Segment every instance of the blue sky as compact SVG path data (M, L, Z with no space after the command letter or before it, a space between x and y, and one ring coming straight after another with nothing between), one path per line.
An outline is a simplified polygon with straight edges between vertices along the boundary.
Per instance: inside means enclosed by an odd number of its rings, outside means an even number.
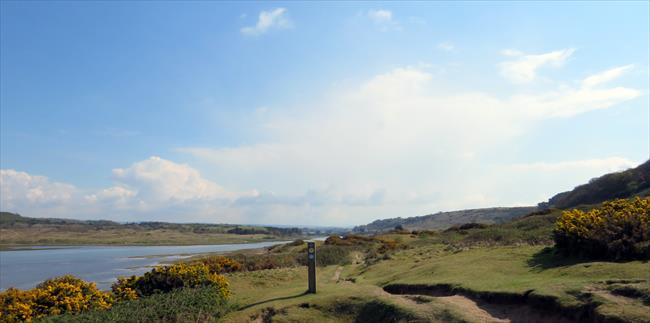
M39 2L2 1L1 5L0 110L2 210L40 217L104 218L125 221L150 220L281 224L354 225L385 217L420 215L445 210L492 206L532 205L604 173L629 168L648 159L650 152L648 98L650 20L648 2L605 3L483 2L388 3L204 2Z

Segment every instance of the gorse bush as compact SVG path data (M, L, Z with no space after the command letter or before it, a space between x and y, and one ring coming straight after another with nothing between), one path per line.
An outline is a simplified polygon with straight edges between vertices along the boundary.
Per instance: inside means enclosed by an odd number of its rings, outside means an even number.
M47 280L30 290L20 290L12 288L0 293L0 322L22 322L49 316L64 315L74 315L91 311L100 311L109 309L114 305L126 301L138 300L157 294L161 294L183 289L200 289L209 290L211 295L217 295L212 299L220 304L224 303L230 294L228 282L220 273L242 267L236 262L222 257L210 260L208 264L204 263L180 264L156 267L142 276L121 277L112 285L110 293L98 290L95 283L86 282L71 275L64 276Z
M111 322L119 323L124 322L155 323L167 322L174 323L218 322L219 318L232 309L214 288L208 287L181 289L175 290L169 293L157 294L131 301L117 303L108 311L93 310L75 315L68 315L54 316L43 318L38 322L49 323L94 322L98 323Z
M209 256L198 260L195 262L204 264L208 267L209 271L213 273L227 273L234 272L242 270L242 265L238 261L222 256Z
M557 221L554 233L554 238L558 249L566 254L619 260L630 259L650 259L650 198L639 199L638 197L632 200L619 199L603 203L601 207L586 212L578 210L564 211Z
M112 285L112 290L118 299L123 300L135 299L140 297L152 295L158 293L165 293L176 289L185 288L212 287L216 289L224 299L229 296L229 286L225 277L215 272L210 271L210 267L204 263L185 264L181 263L168 266L163 266L157 267L146 273L142 276L120 277L117 282Z
M74 314L89 310L97 309L102 310L109 309L113 303L113 298L111 294L98 290L95 283L89 283L70 275L47 280L40 284L34 289L22 291L14 288L10 288L4 292L0 293L0 322L14 322L29 321L33 319L51 315L56 315L69 313Z

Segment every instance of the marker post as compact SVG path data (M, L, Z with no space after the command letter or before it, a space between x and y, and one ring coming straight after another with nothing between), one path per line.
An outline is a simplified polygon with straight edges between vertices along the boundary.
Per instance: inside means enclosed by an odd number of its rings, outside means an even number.
M315 242L307 242L308 260L308 293L316 293L316 284L315 263L316 254L315 251Z

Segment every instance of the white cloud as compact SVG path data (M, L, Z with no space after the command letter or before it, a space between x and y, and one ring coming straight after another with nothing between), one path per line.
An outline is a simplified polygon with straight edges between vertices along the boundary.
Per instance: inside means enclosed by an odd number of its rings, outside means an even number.
M554 162L538 162L523 164L516 164L512 166L515 170L549 172L557 172L583 170L587 169L593 172L595 170L597 174L601 174L625 170L636 166L641 163L621 157L607 157L609 158L577 160Z
M635 99L641 95L640 90L622 87L600 88L592 88L593 86L610 81L622 75L625 70L629 69L629 65L623 67L605 71L597 74L586 77L581 83L581 87L573 88L565 87L560 90L548 92L536 95L531 94L525 95L516 95L511 98L511 103L516 106L525 107L524 111L532 117L540 118L555 117L568 117L594 110L605 109L625 101Z
M286 8L278 8L268 11L261 11L258 17L257 23L253 26L249 26L245 27L240 30L242 34L250 36L255 36L263 34L273 29L284 29L291 28L293 25L291 21L288 16Z
M590 88L613 80L621 76L625 72L631 69L634 65L626 65L624 66L616 67L585 78L582 83L583 87Z
M321 220L336 206L337 214L345 213L369 220L384 216L424 214L433 210L489 206L516 201L498 191L511 188L504 180L512 169L495 170L478 164L484 155L506 146L532 127L549 118L564 118L599 109L609 108L638 96L638 90L621 87L605 87L597 89L557 85L556 89L530 94L517 94L505 97L482 92L456 92L439 89L436 85L440 80L423 69L411 67L397 69L373 77L354 87L332 95L318 103L305 103L304 109L290 109L293 114L277 115L266 121L261 143L228 148L188 147L179 150L211 164L216 177L225 181L276 193L246 200L251 203L281 205L284 219L299 221L300 217L291 219L292 214L317 214ZM328 203L313 204L308 208L300 208L305 200L299 197L309 190L333 192L342 196L358 194L366 197L377 191L383 191L381 208L353 206L342 203L340 198L323 199ZM526 200L534 204L549 197L531 188L526 193L512 192L518 204ZM563 176L569 184L578 185L577 177ZM270 214L271 209L255 208L256 214ZM553 193L551 184L544 187L544 192ZM528 176L532 182L540 179ZM277 196L295 196L288 199Z
M396 30L401 30L401 26L399 22L395 19L394 19L392 11L384 9L379 9L377 10L370 10L367 12L367 16L381 31Z
M380 23L381 24L386 23L390 23L393 19L392 11L381 9L378 10L369 10L368 13L368 17L376 23Z
M255 195L257 192L239 192L226 190L215 183L203 177L196 169L184 164L180 164L154 156L142 161L137 162L126 168L117 168L113 170L114 186L98 190L80 189L65 183L52 182L47 178L13 170L1 170L2 210L15 211L28 216L58 216L78 218L97 217L122 220L163 219L178 221L198 220L202 218L212 222L218 221L229 215L221 212L237 199ZM231 210L230 215L237 213Z
M43 176L34 176L27 173L18 171L11 169L0 169L1 204L3 209L19 209L32 204L38 205L53 206L59 205L71 200L76 192L75 186L58 182L52 182L47 178Z
M137 191L137 196L142 199L148 201L182 201L202 199L228 198L233 197L233 195L214 183L203 178L197 170L183 164L179 164L154 156L146 160L135 163L127 168L118 168L113 170L113 176L116 181L128 187L134 187Z
M25 209L36 215L74 214L78 217L91 216L127 220L209 221L216 222L350 225L384 217L419 215L441 210L541 202L562 189L569 189L595 176L634 165L633 161L620 157L511 165L491 165L484 163L484 156L506 148L529 129L550 118L566 118L598 109L610 108L641 95L638 90L609 84L630 68L618 68L588 76L570 86L559 82L544 91L506 96L476 91L454 91L438 86L446 80L419 67L404 67L391 70L297 107L276 108L270 103L252 113L265 118L251 118L248 126L259 130L259 141L252 144L232 147L186 147L178 150L208 166L201 172L189 165L153 157L113 170L113 184L108 188L83 190L68 184L53 182L44 177L8 170L2 171L2 203L19 211Z
M518 50L512 49L505 49L500 52L501 54L501 55L514 57L523 55L524 53Z
M442 42L437 45L437 48L442 50L445 51L452 51L456 48L455 47L452 43L446 42Z
M550 66L557 67L562 66L567 59L573 54L574 49L569 48L542 54L531 54L525 55L522 53L515 50L509 49L502 51L502 54L512 57L517 57L517 59L500 63L501 74L514 83L527 83L533 81L537 76L537 70L544 66Z

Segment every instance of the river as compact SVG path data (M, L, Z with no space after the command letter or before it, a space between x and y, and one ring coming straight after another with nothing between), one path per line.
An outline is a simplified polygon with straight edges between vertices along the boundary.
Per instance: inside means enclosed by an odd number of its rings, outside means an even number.
M238 244L207 245L169 246L35 246L14 250L0 251L0 290L4 290L10 287L16 287L22 289L32 288L44 280L49 278L67 274L71 274L88 281L96 282L98 287L102 289L109 289L112 283L118 276L139 275L151 269L150 267L166 261L171 261L188 257L199 254L261 248L288 242L286 241L267 242Z

